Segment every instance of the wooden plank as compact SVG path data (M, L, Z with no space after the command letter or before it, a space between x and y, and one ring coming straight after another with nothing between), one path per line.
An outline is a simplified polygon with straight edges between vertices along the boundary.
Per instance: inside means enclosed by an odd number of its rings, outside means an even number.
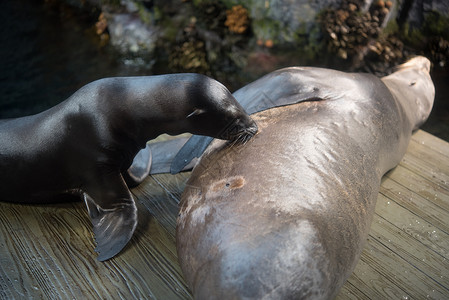
M336 298L338 300L344 300L348 298L348 294L354 295L355 299L402 299L397 295L406 295L407 293L399 287L391 284L389 280L385 276L385 274L380 273L365 261L369 261L370 251L365 249L353 273L340 291ZM372 243L369 239L367 243Z
M449 270L449 261L446 259L447 255L447 249L442 250L445 253L438 252L439 248L428 246L421 242L421 234L415 234L415 232L420 232L427 229L432 226L421 219L413 225L417 228L404 230L396 226L383 217L376 214L373 221L371 228L370 236L382 244L396 255L400 257L415 268L422 272L427 277L427 281L435 288L441 287L445 292L449 292L449 278L447 277ZM441 236L441 243L449 243L448 235ZM430 239L438 239L434 233ZM427 235L425 235L427 241L429 240ZM387 202L387 198L383 201Z
M401 165L406 168L415 173L437 184L441 185L442 188L448 188L449 184L449 166L445 162L449 161L449 158L448 158L433 151L416 143L410 143L409 150L406 154L402 160Z
M87 249L92 249L93 244L79 238L79 235L84 234L84 230L76 230L81 227L75 210L71 210L69 204L65 208L45 207L45 214L41 214L42 207L25 206L9 204L3 204L0 212L1 228L2 237L6 238L4 251L0 268L3 274L13 274L5 270L14 266L15 274L2 278L2 286L7 285L5 281L12 285L12 296L30 296L38 292L49 297L61 297L71 292L70 287L75 281L70 277L57 274L66 267L58 264L54 257L65 259L73 256L75 260L82 260L82 264L74 265L68 260L71 270L80 284L91 284L86 282L84 276L78 272L82 266L86 265L84 253ZM50 272L45 271L50 267Z
M357 288L361 286L360 285L356 286L352 283L354 280L351 282L347 282L342 288L339 293L336 297L336 300L348 300L346 299L355 300L370 299L369 297L365 295L365 293L361 291L361 289Z
M411 142L415 142L420 144L428 148L449 158L449 150L448 143L445 141L441 139L422 130L419 130L413 134L411 138Z
M447 257L449 239L447 233L442 233L439 239L442 244L437 247L428 246L421 242L421 237L433 239L440 233L431 231L432 227L423 220L407 213L406 209L402 208L387 197L380 195L371 227L368 243L355 270L341 291L337 299L346 299L348 293L356 294L359 299L403 299L401 297L443 299L449 295L449 264ZM363 292L355 293L353 288L347 285L356 287ZM390 218L394 221L404 219L396 225L391 223ZM399 227L403 223L408 225L404 230ZM413 218L414 224L409 224L408 218ZM410 229L410 225L416 228ZM420 284L414 284L416 280ZM436 252L440 250L443 254ZM372 262L376 261L377 266ZM415 239L416 235L420 239Z
M161 226L156 217L145 212L145 207L139 204L139 225L131 242L120 255L110 261L98 262L93 251L94 247L90 221L83 203L63 204L48 206L16 205L1 202L0 217L1 248L0 283L2 288L1 299L43 298L54 299L92 298L99 299L119 298L128 299L190 299L191 297L183 280L177 258L173 233L168 232Z
M444 232L445 234L449 233L449 212L443 209L427 199L413 192L407 188L388 178L383 181L380 191L381 195L392 200L388 204L392 203L392 208L395 201L400 206L409 211L407 212L400 212L412 219L405 221L402 224L396 225L400 228L406 228L417 222L416 216L423 219L434 226L436 230ZM380 206L377 206L378 210L377 213L383 216L385 216L393 210L396 214L396 209L384 209ZM378 201L383 198L379 196Z
M371 238L369 243L368 243L360 260L364 262L371 268L382 275L379 282L371 282L371 286L376 289L380 293L384 293L382 297L372 299L405 299L409 298L424 299L428 298L435 299L446 299L449 294L446 289L436 284L431 280L425 274L395 253L388 248L388 246L382 243L378 239Z
M448 211L449 209L449 191L446 185L442 185L420 175L412 171L400 164L394 169L385 175L387 177L406 187L415 194L416 194L428 200L437 206L441 209Z
M145 183L132 190L133 193L137 200L141 202L150 215L156 215L160 224L175 238L176 218L179 210L178 206L180 198L186 182L190 174L186 172L175 175L161 174L151 176L145 180Z

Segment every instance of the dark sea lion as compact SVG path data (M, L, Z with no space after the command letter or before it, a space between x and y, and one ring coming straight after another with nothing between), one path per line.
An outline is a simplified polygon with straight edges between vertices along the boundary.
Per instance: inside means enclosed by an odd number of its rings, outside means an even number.
M117 254L129 241L137 224L137 214L134 200L122 176L127 170L139 150L145 147L147 141L163 133L176 134L187 132L232 140L249 138L258 130L255 124L226 88L218 82L205 76L196 74L174 74L157 76L101 79L84 86L65 101L54 107L39 114L0 122L0 199L4 201L28 203L43 203L61 200L60 195L65 193L82 194L92 221L97 244L98 260L105 260Z
M184 276L196 299L332 299L354 269L368 235L382 175L399 163L406 150L412 131L426 120L433 104L434 88L429 74L430 62L422 57L417 57L400 66L396 72L381 79L367 74L353 74L318 68L287 68L268 75L240 90L240 97L253 94L261 85L268 90L265 96L282 95L306 100L298 104L267 110L252 116L260 128L258 134L244 146L229 147L226 142L214 141L201 158L186 185L177 222L177 250ZM280 77L285 84L277 84Z

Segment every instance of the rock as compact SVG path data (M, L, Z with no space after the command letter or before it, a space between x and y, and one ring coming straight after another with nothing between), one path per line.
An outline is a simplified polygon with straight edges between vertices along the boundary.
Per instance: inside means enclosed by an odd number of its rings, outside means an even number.
M433 37L427 46L427 51L430 55L432 61L442 67L449 65L449 41L446 40L441 37Z
M251 25L256 39L264 41L269 40L276 44L294 42L297 37L298 33L305 34L309 32L314 26L316 20L316 16L324 9L330 6L336 7L342 0L282 0L260 1L228 0L222 0L228 6L241 5L247 9L251 20Z
M432 13L436 12L445 17L449 17L449 1L445 0L430 0L422 1L416 0L404 1L400 1L402 5L399 10L401 21L409 23L410 26L414 28L420 28L423 24L427 16Z
M156 42L160 32L158 28L144 23L136 13L105 13L108 23L108 27L111 44L123 54L137 54L141 52L150 53L154 51Z
M225 23L225 24L229 29L230 31L238 34L242 34L243 33L247 30L249 23L248 13L246 9L240 5L236 5L238 6L233 6L231 9L226 11L227 17Z
M198 38L204 42L207 52L217 52L215 44L223 48L223 43L230 45L239 42L242 48L250 47L250 38L254 41L253 45L267 48L301 44L303 39L314 44L320 40L318 18L326 9L333 9L335 13L332 18L332 26L325 26L321 32L324 36L329 35L335 48L345 47L340 53L346 53L348 57L361 46L365 46L372 38L376 39L390 20L407 16L406 21L415 26L421 24L428 13L437 11L449 15L449 2L445 0L300 0L269 0L265 1L247 0L224 0L213 2L206 0L195 0L185 4L181 7L172 0L156 0L150 1L124 0L118 1L106 0L101 3L120 3L121 11L116 11L107 15L111 43L123 53L137 53L144 51L152 53L157 39L175 40L166 36L168 31L174 36L179 36L180 26L175 26L169 31L166 27L170 21L185 13L187 5L193 8L189 17L199 17L202 21L197 25ZM213 44L199 34L206 31L215 33L221 42ZM149 23L145 16L152 18L154 14L159 14L159 18L166 21L157 24L164 24L164 28L158 28L153 19ZM246 33L246 44L237 36ZM185 26L185 21L180 21L178 25ZM229 33L235 35L231 39ZM207 54L208 59L213 57Z

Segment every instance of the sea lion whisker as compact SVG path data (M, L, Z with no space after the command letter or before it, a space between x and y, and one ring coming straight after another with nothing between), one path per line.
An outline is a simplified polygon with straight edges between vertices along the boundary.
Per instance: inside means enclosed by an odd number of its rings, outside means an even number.
M237 143L241 144L243 142L243 138L244 134L242 133L241 135L240 133L236 140L237 142Z
M238 135L236 138L232 139L230 143L228 144L228 148L232 148L242 144L241 135Z
M236 136L237 137L233 139L228 143L227 147L230 148L232 148L238 145L242 146L246 145L246 144L254 135L251 131L245 130L244 130Z
M253 136L247 135L244 137L243 145L246 145L250 140Z
M237 139L233 139L235 140L231 140L227 145L227 148L231 148L235 147L238 143Z

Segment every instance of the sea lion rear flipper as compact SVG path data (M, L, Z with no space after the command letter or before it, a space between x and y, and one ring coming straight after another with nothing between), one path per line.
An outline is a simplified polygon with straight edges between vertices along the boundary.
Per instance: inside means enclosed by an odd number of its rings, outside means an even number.
M123 176L128 187L134 187L138 185L149 175L151 167L152 161L152 152L149 145L146 145L146 147L138 152L136 156L135 156L131 165L126 172L123 173Z
M172 162L179 151L186 143L190 137L178 137L164 141L152 143L151 142L150 146L152 153L153 160L150 171L150 174L154 174L169 173L171 166ZM193 168L190 165L186 167Z
M139 185L149 174L154 174L169 173L172 162L179 151L189 139L189 137L176 137L176 138L158 142L149 143L144 149L140 150L133 160L132 164L127 171L122 174L129 188ZM189 164L181 170L192 169L196 161L197 160L192 160L190 164Z
M195 157L199 158L210 143L213 139L212 137L193 135L183 146L181 149L176 155L171 165L170 170L171 174L175 174L181 172Z
M99 253L97 260L103 261L111 258L117 254L124 248L131 238L137 225L137 209L134 200L123 179L119 173L115 181L108 176L108 181L104 180L102 181L108 184L99 189L101 185L97 185L93 188L87 189L83 196L91 219L97 245L95 251Z

